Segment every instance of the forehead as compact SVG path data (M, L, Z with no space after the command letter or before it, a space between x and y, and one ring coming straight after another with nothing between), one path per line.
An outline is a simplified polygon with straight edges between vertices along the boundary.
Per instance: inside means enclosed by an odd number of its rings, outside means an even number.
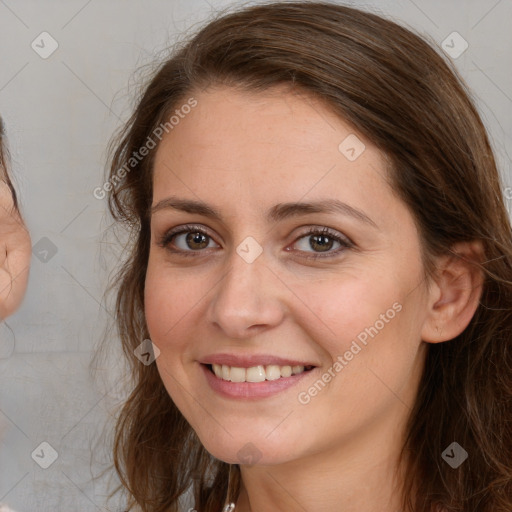
M156 154L154 169L154 204L171 194L222 204L245 204L259 209L278 202L331 197L357 203L358 207L378 215L378 209L394 198L387 182L386 161L382 153L323 103L312 97L278 88L262 93L250 93L228 88L216 88L194 94L197 105L186 114L182 114L178 123L163 137Z

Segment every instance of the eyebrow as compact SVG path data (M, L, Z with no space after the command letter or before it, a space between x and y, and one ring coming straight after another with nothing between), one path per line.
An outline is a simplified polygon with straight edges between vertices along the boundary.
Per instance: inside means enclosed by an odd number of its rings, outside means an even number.
M267 211L266 216L267 222L278 222L296 216L317 213L336 213L348 216L377 228L377 224L363 212L337 199L328 198L323 200L321 199L311 202L292 202L276 204ZM209 205L201 201L180 198L172 196L158 202L156 205L152 206L150 211L152 215L159 211L166 209L171 209L188 213L201 215L215 220L222 221L222 215L215 209Z

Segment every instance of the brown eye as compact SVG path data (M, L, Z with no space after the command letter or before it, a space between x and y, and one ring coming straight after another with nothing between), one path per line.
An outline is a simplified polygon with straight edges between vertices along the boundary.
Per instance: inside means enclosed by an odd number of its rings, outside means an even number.
M313 235L309 237L309 244L312 249L317 249L321 252L324 252L328 251L332 248L334 241L331 237L322 234L320 235Z
M186 235L185 239L185 243L186 243L188 247L194 250L202 249L208 246L208 236L200 232L191 233L191 232Z
M167 249L172 252L187 255L196 255L193 253L199 253L204 249L206 249L213 240L203 229L192 226L184 226L170 231L165 234L159 243L160 246Z
M308 254L306 258L318 258L335 256L354 245L350 240L342 235L332 231L328 228L312 228L298 239L295 243L298 247L299 251ZM336 243L337 245L336 249L332 250ZM325 256L321 254L325 252Z

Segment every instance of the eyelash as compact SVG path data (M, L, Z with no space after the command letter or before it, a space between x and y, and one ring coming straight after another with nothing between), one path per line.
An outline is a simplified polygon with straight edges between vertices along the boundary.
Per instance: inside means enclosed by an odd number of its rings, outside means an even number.
M333 231L326 227L320 229L312 227L296 239L294 243L303 238L314 235L327 236L342 246L336 251L325 253L314 253L305 257L309 259L330 258L337 256L345 250L355 247L353 242L345 237L341 237ZM182 234L195 233L200 233L210 238L212 238L202 227L195 225L185 225L170 230L162 236L158 243L159 246L173 253L188 257L194 257L201 256L202 250L193 251L171 250L168 246L174 237Z

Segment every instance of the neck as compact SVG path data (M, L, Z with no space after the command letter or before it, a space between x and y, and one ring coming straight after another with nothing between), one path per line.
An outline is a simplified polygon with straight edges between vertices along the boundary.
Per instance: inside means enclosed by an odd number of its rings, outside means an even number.
M342 445L335 447L328 447L324 450L283 464L269 465L240 466L241 472L241 489L234 512L258 512L269 510L276 512L303 512L307 510L321 510L325 512L395 512L402 509L400 491L402 480L398 466L398 457L404 432L404 415L401 423L397 424L396 415L391 414L384 418L380 417L378 422L368 427L366 432L360 432ZM397 407L405 406L397 402Z

